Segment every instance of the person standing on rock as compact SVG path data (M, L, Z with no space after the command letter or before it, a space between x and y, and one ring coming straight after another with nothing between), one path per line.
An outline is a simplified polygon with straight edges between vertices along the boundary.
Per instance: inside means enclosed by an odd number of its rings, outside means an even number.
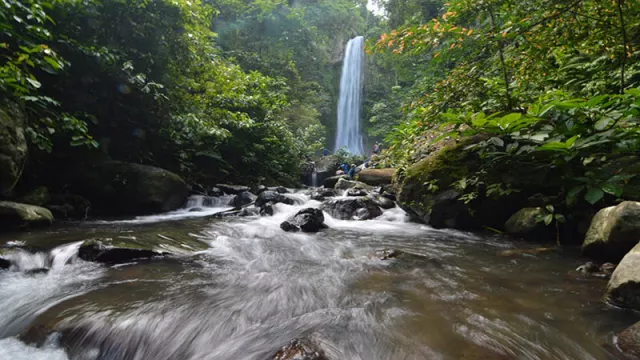
M378 154L380 150L380 146L379 142L376 142L373 147L373 153L377 155Z
M356 171L356 165L354 164L352 164L350 170L349 168L348 175L350 179L353 179L355 177Z

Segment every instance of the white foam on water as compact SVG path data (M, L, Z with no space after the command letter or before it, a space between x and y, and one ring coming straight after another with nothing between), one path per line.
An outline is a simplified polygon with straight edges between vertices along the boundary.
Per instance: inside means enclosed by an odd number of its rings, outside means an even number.
M0 359L7 360L69 360L69 358L64 350L59 347L52 341L48 341L40 348L26 344L13 337L0 339Z

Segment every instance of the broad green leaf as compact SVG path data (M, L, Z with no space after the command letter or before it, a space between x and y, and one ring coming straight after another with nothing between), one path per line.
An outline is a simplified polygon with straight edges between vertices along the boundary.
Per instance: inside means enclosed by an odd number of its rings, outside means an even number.
M594 187L589 187L584 197L586 201L593 205L599 201L604 197L604 193L602 189Z
M602 190L607 193L613 195L617 197L621 196L623 192L623 188L619 185L614 183L606 183L602 186Z
M552 214L548 214L544 217L544 221L545 225L550 225L552 223L553 219L553 215Z
M605 129L609 124L612 120L606 116L595 123L594 128L595 130L600 131Z

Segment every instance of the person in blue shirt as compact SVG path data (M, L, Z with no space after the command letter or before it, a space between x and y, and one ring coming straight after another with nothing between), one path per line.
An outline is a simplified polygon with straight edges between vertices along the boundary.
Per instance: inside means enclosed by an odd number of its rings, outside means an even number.
M324 156L328 156L329 154L329 149L325 148L324 151Z
M348 164L344 163L340 165L340 167L342 170L344 174L348 174L349 170Z

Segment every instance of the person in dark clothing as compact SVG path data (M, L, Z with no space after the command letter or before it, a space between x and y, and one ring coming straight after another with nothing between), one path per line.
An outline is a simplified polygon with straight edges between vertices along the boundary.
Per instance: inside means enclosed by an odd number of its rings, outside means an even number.
M352 164L350 170L349 168L348 175L350 179L353 179L355 177L356 171L356 165L354 164Z
M380 146L379 142L376 142L373 147L373 152L374 154L378 154L380 151Z
M329 149L325 148L324 151L324 156L328 156L330 152L329 153Z

